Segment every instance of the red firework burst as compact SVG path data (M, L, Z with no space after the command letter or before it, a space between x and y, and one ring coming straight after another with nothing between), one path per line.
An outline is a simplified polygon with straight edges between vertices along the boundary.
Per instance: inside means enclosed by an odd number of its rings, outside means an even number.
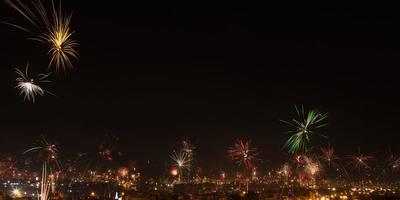
M359 172L360 171L363 169L368 169L370 168L367 162L374 158L375 157L371 156L360 153L360 149L358 155L348 157L350 158L350 160L349 164L353 166L356 170L357 168Z
M327 163L330 168L331 164L335 164L335 161L339 159L335 154L335 151L329 144L328 147L325 148L321 148L321 154L322 154L321 156L323 160Z
M51 168L56 170L61 171L61 164L58 158L58 151L59 153L58 147L54 144L48 142L44 136L42 136L42 140L40 142L39 146L33 147L25 151L23 154L26 154L32 152L37 152L39 155L43 160L43 162L45 162L49 164Z
M253 167L255 159L256 161L258 156L260 152L255 148L251 147L251 142L249 141L237 140L233 147L229 148L228 153L229 157L233 160L240 166L244 166L247 170Z

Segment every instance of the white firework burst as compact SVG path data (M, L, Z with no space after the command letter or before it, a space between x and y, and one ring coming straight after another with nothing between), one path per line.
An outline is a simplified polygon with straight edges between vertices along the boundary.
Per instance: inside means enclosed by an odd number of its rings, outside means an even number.
M193 160L190 157L190 155L184 151L180 151L179 153L175 151L170 156L174 163L174 167L175 166L179 168L187 168L190 166L190 162Z
M15 71L18 76L16 80L17 84L15 88L19 90L19 94L24 96L24 100L32 101L34 104L35 100L35 97L39 95L44 96L47 91L41 88L38 84L41 83L46 82L50 82L49 80L45 80L51 75L51 73L45 74L38 74L36 79L33 78L29 76L28 71L29 65L27 64L25 71L25 72L21 71L21 70L16 68Z
M184 151L176 152L175 150L170 156L170 157L173 161L173 166L178 168L178 182L181 182L182 174L184 170L189 170L192 159L188 153Z

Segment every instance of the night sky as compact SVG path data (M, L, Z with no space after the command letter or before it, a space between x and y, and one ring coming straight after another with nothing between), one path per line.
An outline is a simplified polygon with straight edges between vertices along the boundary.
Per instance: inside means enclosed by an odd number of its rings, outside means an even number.
M290 120L294 115L294 105L303 105L307 108L318 108L329 113L329 126L322 131L339 153L346 155L355 153L360 145L361 150L384 156L390 144L393 150L398 153L400 101L398 71L400 64L400 14L397 7L389 5L343 5L289 4L225 3L190 3L159 1L98 1L94 4L81 1L63 1L64 10L73 11L72 29L76 31L74 37L80 44L78 49L80 56L73 69L65 77L62 73L51 77L52 82L43 86L57 96L38 97L36 104L24 102L15 89L15 67L23 68L29 60L31 73L46 71L49 60L44 45L25 39L27 35L7 25L0 25L0 106L0 150L4 153L19 153L35 143L42 134L59 145L65 157L77 152L95 151L98 144L106 133L120 137L120 148L124 157L144 163L148 160L155 166L161 168L166 165L169 152L178 148L180 138L189 137L197 147L197 159L206 172L211 172L234 165L226 155L227 148L238 138L251 139L253 145L262 151L263 167L275 166L287 157L281 148L288 136L283 133L289 128L278 120L283 119ZM0 7L1 21L24 22L13 10L3 3ZM326 145L328 141L317 137L315 142Z

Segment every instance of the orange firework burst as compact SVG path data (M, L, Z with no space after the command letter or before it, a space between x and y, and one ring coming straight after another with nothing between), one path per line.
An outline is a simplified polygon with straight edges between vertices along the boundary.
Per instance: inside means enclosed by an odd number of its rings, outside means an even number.
M121 177L126 177L129 173L129 172L128 168L124 167L122 167L118 169L118 172Z
M177 176L179 173L178 169L174 167L175 168L172 168L170 172L172 176Z

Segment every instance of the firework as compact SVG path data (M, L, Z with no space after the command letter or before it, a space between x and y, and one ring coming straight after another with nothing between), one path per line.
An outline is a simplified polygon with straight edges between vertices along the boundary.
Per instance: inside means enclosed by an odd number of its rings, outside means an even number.
M192 161L189 155L184 151L180 151L179 153L175 151L170 155L170 157L173 161L173 166L178 168L179 171L178 172L179 177L178 178L179 182L181 180L181 176L183 171L183 169L188 169L190 166L191 161Z
M361 172L362 169L369 169L370 167L367 162L374 158L373 156L370 156L360 153L360 149L358 154L353 156L349 156L350 161L349 164L351 165L360 172Z
M0 157L1 158L0 163L0 177L7 177L11 176L18 170L16 166L16 159L10 156L6 156L3 161L3 157Z
M39 200L48 200L49 198L50 191L51 185L51 180L50 182L47 178L47 167L46 163L43 164L42 175L40 185L40 191Z
M36 95L44 96L46 92L47 93L51 94L51 93L43 89L38 85L40 83L49 82L51 81L46 80L51 74L52 73L44 74L38 74L36 79L30 77L28 73L29 64L28 66L28 63L25 69L25 73L20 70L16 68L15 71L18 76L16 79L17 84L15 88L19 90L19 94L24 96L24 100L32 101L34 104L35 100Z
M129 173L129 172L128 168L124 167L122 167L118 169L118 174L122 177L126 177Z
M20 189L16 188L12 190L12 193L15 198L21 198L22 197L22 193L21 193Z
M182 151L184 151L188 156L192 158L194 153L194 150L197 148L191 144L190 140L186 139L182 141Z
M117 156L122 156L122 152L120 151L118 151L118 147L119 137L118 137L114 135L110 135L106 134L104 137L103 141L98 145L98 152L100 156L101 160L107 161L109 162L114 161Z
M285 176L285 177L290 176L290 175L292 172L290 166L286 163L276 172L280 175Z
M56 168L59 170L61 170L61 164L58 159L58 147L54 144L49 143L43 136L42 141L41 139L39 146L36 146L29 149L22 153L25 154L32 152L38 152L40 157L44 158L43 159L43 163L54 163Z
M99 152L100 156L102 156L103 159L108 161L112 161L113 159L113 153L112 149L107 148Z
M257 178L258 172L257 174L257 169L258 168L254 167L253 167L252 172L251 176L252 174L252 179L256 180Z
M240 166L244 166L246 170L247 169L250 169L253 165L255 160L257 160L257 156L258 156L260 152L255 148L251 147L250 143L252 142L248 141L237 140L237 141L234 145L234 147L229 148L228 153L229 157L233 160Z
M182 151L186 153L188 158L191 161L187 163L187 175L189 179L191 175L191 173L194 157L194 151L196 148L191 142L189 139L186 139L182 140Z
M220 178L223 180L227 179L226 178L226 172L222 171L220 174Z
M329 114L322 114L319 110L315 109L306 112L303 107L299 108L295 107L297 115L297 118L292 119L290 122L286 121L281 121L295 128L287 133L292 134L285 144L284 148L288 149L289 154L293 155L300 152L304 153L307 151L307 147L310 141L311 134L315 134L316 129L319 129L328 125L324 122L328 115Z
M395 172L399 170L400 168L400 157L396 156L393 152L392 154L391 146L389 146L389 157L386 162L385 165L385 167L388 167L390 171Z
M393 172L394 171L398 171L400 167L400 157L396 157L393 155L391 155L388 161L389 165Z
M335 161L339 159L335 154L335 152L333 148L332 148L329 144L327 148L321 148L321 154L322 154L321 156L322 160L326 162L330 168L331 164L335 164Z
M170 172L172 176L177 176L179 173L178 169L176 168L172 168Z
M27 20L33 27L29 28L29 27L20 26L8 23L9 24L33 35L30 39L38 41L45 44L49 47L48 53L51 58L49 63L49 67L53 67L56 71L66 71L67 68L72 68L73 66L71 60L73 59L77 59L79 53L75 50L79 43L72 39L74 32L70 30L71 14L63 14L61 8L61 4L60 2L57 10L53 0L51 6L51 12L48 12L44 6L41 0L32 0L29 5L22 2L22 0L6 0L6 3L9 5Z
M173 161L174 162L174 166L181 168L186 168L188 167L191 160L189 156L186 152L182 151L181 150L178 154L175 150L171 155L170 157Z
M305 162L305 170L309 175L310 173L311 177L315 177L315 175L321 171L320 164L316 161L315 161L312 159L308 157L306 157L304 158Z
M292 170L290 166L286 163L281 167L280 167L278 171L277 172L279 176L283 178L285 186L286 184L287 186L289 179L290 175L291 177L292 171Z
M300 165L303 159L303 156L301 154L297 154L293 156L292 155L292 160L298 167Z

